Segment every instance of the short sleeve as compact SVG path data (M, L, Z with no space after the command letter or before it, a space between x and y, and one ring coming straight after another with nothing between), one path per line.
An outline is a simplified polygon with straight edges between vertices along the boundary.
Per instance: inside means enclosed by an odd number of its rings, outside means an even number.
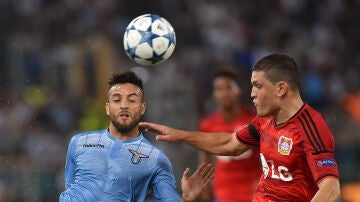
M314 118L307 121L303 121L304 125L304 129L306 134L306 141L307 143L306 148L306 152L308 163L312 173L314 179L317 184L323 179L327 177L331 177L338 178L339 176L338 171L338 167L334 153L335 144L332 132L331 131L323 117L320 115L312 117Z
M258 116L256 116L251 122L244 127L240 128L237 132L236 130L236 136L238 140L239 141L245 144L253 146L258 146L260 145L260 141L259 124L260 120Z

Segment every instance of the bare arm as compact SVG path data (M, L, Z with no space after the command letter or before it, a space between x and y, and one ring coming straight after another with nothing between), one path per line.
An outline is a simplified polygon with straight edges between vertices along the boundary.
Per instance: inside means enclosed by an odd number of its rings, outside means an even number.
M311 201L312 202L321 202L325 201L330 202L337 202L340 198L340 187L338 179L330 177L323 179L318 185L319 189Z
M208 152L219 155L232 156L239 155L249 149L249 146L238 141L235 133L230 135L226 133L209 133L194 131L186 131L168 127L163 125L145 122L141 122L138 126L144 127L150 132L157 133L156 140L172 142L183 141L193 146Z

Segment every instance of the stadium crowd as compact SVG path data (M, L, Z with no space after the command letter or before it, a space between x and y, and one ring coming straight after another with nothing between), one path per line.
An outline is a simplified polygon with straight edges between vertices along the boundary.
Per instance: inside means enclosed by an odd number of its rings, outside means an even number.
M249 74L254 61L270 52L285 52L295 58L302 69L302 88L304 99L324 115L333 131L336 143L336 152L342 184L360 182L360 86L360 2L352 0L324 0L320 1L302 0L261 0L247 1L225 0L170 0L148 1L135 0L130 2L125 0L27 0L23 1L3 0L0 4L0 191L0 201L56 201L64 186L64 172L65 156L69 139L79 131L103 128L108 125L104 107L107 79L113 72L131 68L144 78L148 108L144 119L183 129L196 129L199 118L210 112L214 105L211 95L211 79L215 69L221 66L233 66L241 72L241 82L249 88L243 95L244 102L251 106ZM174 53L168 61L156 67L140 67L128 59L123 49L122 41L125 28L132 19L144 13L156 13L166 18L176 30L177 44ZM186 166L197 167L197 151L188 145L177 143L173 144L154 142L171 158L178 181Z

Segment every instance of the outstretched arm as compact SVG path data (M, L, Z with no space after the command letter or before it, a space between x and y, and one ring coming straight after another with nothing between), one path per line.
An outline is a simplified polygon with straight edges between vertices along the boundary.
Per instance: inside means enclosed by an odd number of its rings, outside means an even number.
M156 140L161 141L175 142L179 141L183 141L198 148L211 153L219 155L223 155L232 156L239 155L249 149L249 146L240 142L236 138L236 134L220 133L209 133L194 131L186 131L177 129L162 125L146 122L140 122L138 126L145 127L148 132L159 134L156 136Z
M186 202L193 201L197 198L198 198L201 193L206 186L210 183L214 176L214 167L210 164L204 164L203 162L191 177L189 177L190 169L188 168L185 170L181 181L182 195L182 202Z

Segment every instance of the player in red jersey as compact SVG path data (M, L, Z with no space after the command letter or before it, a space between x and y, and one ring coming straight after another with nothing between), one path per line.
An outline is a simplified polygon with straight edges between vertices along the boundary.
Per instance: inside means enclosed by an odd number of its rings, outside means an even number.
M213 191L209 185L208 190L204 190L202 197L203 201L236 202L251 202L257 184L261 175L261 171L258 147L253 147L246 152L238 156L215 156L215 177L213 181ZM256 114L246 107L240 104L241 89L236 79L236 72L231 69L221 69L215 73L213 80L213 96L219 108L214 112L202 119L199 124L199 130L205 132L227 132L231 133L248 124L254 117ZM208 152L200 151L199 160L202 163L211 163L213 160L212 155Z
M278 201L285 202L289 201L334 202L338 201L340 197L340 190L338 168L334 154L334 141L332 133L323 117L302 100L299 89L299 72L294 59L284 54L271 54L259 60L253 68L251 79L252 88L251 95L258 115L247 126L230 136L223 133L215 133L211 135L205 132L189 131L180 130L157 124L143 122L139 125L146 127L148 131L158 133L156 139L172 142L177 141L183 141L206 151L219 155L238 155L249 149L250 145L260 146L260 154L263 170L263 174L254 195L253 201L266 202Z

